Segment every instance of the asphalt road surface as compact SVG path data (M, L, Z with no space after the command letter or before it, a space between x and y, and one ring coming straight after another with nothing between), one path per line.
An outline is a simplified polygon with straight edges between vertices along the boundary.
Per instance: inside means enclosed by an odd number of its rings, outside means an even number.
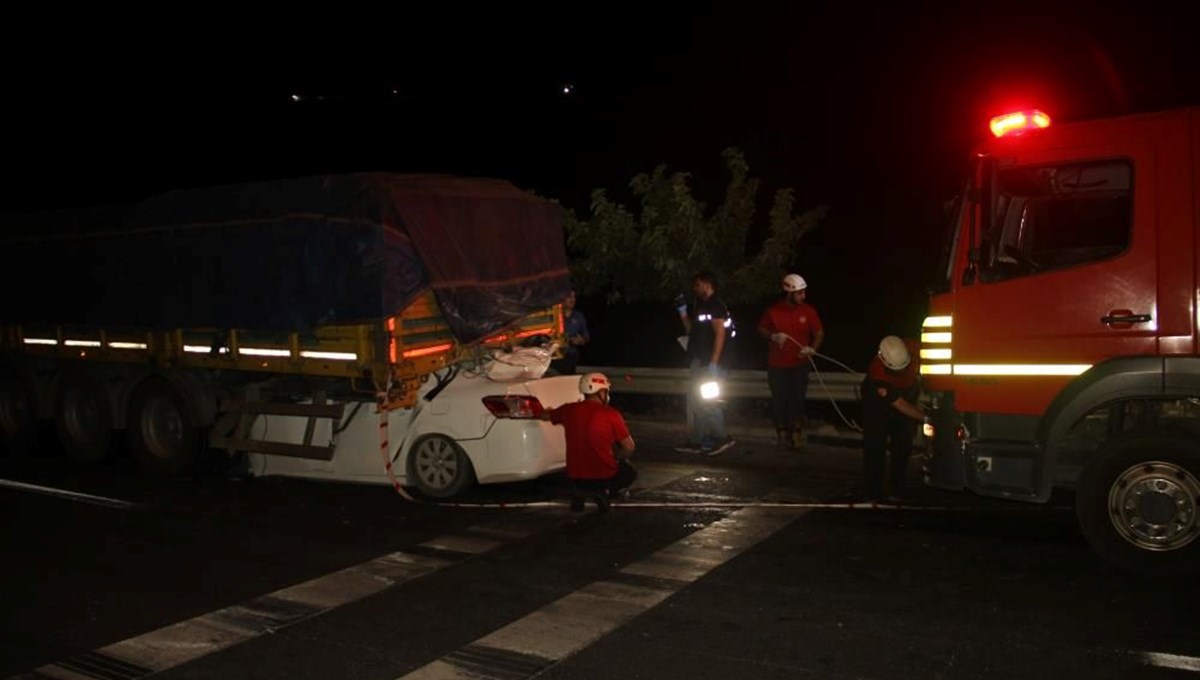
M1200 675L1200 635L1192 625L1200 600L1194 580L1138 577L1117 571L1091 552L1075 526L1066 495L1036 507L922 488L918 480L900 507L837 507L860 483L858 450L812 443L804 453L776 451L766 443L744 442L717 458L674 453L665 438L643 436L637 458L642 474L630 499L605 514L567 510L561 477L474 490L463 507L406 502L387 487L264 479L144 480L117 466L83 469L51 456L0 463L0 478L40 487L0 486L4 554L0 569L0 678L261 678L268 679L527 678L1182 678Z

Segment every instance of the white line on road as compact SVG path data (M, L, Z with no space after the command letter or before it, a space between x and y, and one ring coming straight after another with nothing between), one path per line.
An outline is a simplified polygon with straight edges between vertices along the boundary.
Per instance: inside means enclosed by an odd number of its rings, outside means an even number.
M32 675L16 676L67 679L120 677L124 680L134 680L178 666L326 612L491 551L508 542L530 536L562 518L561 514L516 512L452 535L432 539L416 547L396 552L235 605L205 614L74 657L38 668ZM504 536L505 540L484 539L480 536Z
M136 503L57 488L41 486L12 480L0 479L0 486L68 499L69 500L120 509L133 509L141 507Z
M1143 651L1136 653L1140 660L1149 665L1180 670L1196 672L1200 672L1200 657L1188 656L1165 653Z
M582 650L784 527L803 513L772 511L759 508L748 508L736 512L638 562L626 566L611 578L592 583L472 643L403 676L402 680L463 680L481 678L531 679L553 665Z
M534 534L564 518L561 512L513 510L511 514L424 542L415 547L393 553L253 599L177 623L17 675L8 680L97 680L135 680L168 670L310 618L491 551ZM11 485L32 486L17 482L4 482ZM89 497L119 503L124 501Z

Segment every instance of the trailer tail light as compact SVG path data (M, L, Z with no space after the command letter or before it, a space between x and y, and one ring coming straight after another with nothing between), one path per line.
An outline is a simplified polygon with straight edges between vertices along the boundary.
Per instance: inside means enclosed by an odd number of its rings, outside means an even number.
M529 419L538 418L545 410L538 399L532 396L510 395L502 396L489 396L482 399L484 405L496 418Z
M1043 112L1037 109L1010 113L992 118L990 122L990 129L997 138L1007 136L1016 136L1032 130L1047 128L1051 123L1049 116Z

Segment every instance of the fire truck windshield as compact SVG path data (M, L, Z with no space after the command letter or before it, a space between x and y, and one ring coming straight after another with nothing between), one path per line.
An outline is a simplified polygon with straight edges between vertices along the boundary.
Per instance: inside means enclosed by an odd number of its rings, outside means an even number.
M1001 280L1112 257L1128 247L1131 228L1130 194L1132 170L1127 160L1112 160L1096 162L1013 167L999 170L996 192L996 221L983 237L984 252L988 253L985 280Z

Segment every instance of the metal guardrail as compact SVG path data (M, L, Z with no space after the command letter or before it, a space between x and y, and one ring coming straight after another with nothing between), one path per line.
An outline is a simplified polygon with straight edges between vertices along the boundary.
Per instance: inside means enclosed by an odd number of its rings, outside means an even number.
M578 373L595 372L605 373L614 384L614 391L633 394L670 395L684 395L691 387L687 368L611 367L580 366L576 369ZM810 379L807 400L845 402L856 402L860 400L860 391L863 375L846 372L823 372L810 374ZM770 398L766 371L730 370L722 389L726 398Z

